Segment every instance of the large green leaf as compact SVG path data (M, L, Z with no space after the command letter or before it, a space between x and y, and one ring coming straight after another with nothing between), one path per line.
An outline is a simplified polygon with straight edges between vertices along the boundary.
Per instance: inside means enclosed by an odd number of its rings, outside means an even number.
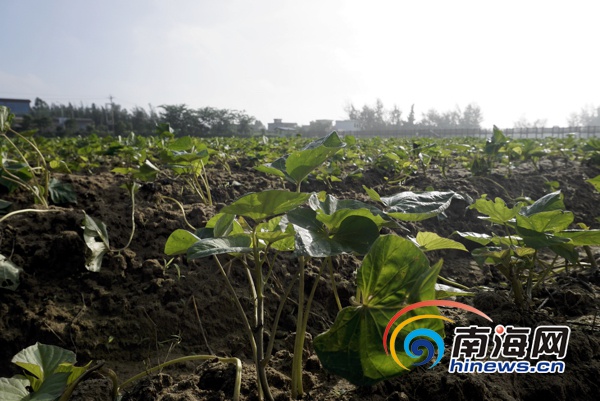
M441 237L435 233L431 232L418 232L414 242L424 251L430 251L446 249L453 249L467 251L464 245L456 241L446 238Z
M362 295L362 303L357 306L346 307L337 316L333 326L326 332L316 337L313 344L321 362L326 369L347 379L357 385L371 385L380 381L398 376L408 372L394 362L392 357L386 354L382 345L382 337L388 322L405 304L433 298L435 294L435 283L441 263L432 268L422 251L410 241L394 235L379 237L372 246L358 271L357 283ZM397 339L398 349L404 349L403 342L408 333L418 328L430 329L443 337L443 325L439 319L423 319L414 322L403 329ZM403 365L409 367L420 360L411 359L404 351L398 351L397 355ZM436 307L418 308L419 314L440 315ZM414 310L403 315L397 322L399 324L409 318L418 315Z
M95 219L84 213L84 221L83 225L84 233L83 232L84 241L91 252L86 259L86 269L93 272L97 272L100 271L103 257L110 249L108 235L106 225L101 221Z
M42 385L42 383L56 371L61 364L66 363L73 364L77 361L74 353L70 351L56 346L37 343L24 349L18 353L12 358L12 362L29 372L28 378L30 379L31 385L34 391L38 391ZM64 377L64 385L66 385L69 374Z
M563 238L567 238L571 240L569 244L576 246L600 246L600 230L566 230L556 233L555 235Z
M482 218L488 220L493 223L502 224L502 225L507 223L514 218L515 218L519 211L521 205L519 204L512 208L507 207L504 201L500 198L496 198L493 202L484 197L481 197L474 202L470 207L487 216Z
M488 235L489 234L470 232L463 232L457 231L452 234L456 234L464 238L477 243L484 246L489 244L492 240L492 236Z
M29 386L29 380L14 377L12 378L0 378L0 399L4 401L26 401L30 400L30 393L26 387Z
M386 213L395 218L406 221L418 221L430 218L438 215L444 212L450 206L452 199L463 200L467 200L461 195L452 191L446 192L432 191L428 192L418 193L407 191L388 197L381 197L381 201L387 208Z
M520 234L525 245L534 249L540 249L563 243L569 242L569 239L560 237L546 232L541 232L536 230L532 230L520 227L517 227L517 232Z
M5 289L14 291L18 288L20 281L20 274L23 270L17 266L9 260L3 255L0 254L0 289Z
M317 219L325 224L329 230L335 230L343 220L350 216L361 216L371 219L379 228L383 227L398 228L398 223L392 219L384 212L380 209L376 207L357 200L340 200L332 195L327 195L324 201L320 201L317 194L312 194L309 200L309 206L317 212Z
M293 238L295 233L292 226L288 224L282 224L282 216L278 216L271 219L266 222L258 224L256 227L256 234L257 238L270 244L282 241L291 238L291 246L289 250L293 250ZM283 250L279 247L276 247L276 249ZM286 241L286 245L290 243ZM278 245L284 245L283 243Z
M303 149L292 153L287 157L285 165L287 174L297 183L302 182L312 170L319 166L336 153L345 145L341 140L336 132L333 132L325 137L312 142Z
M599 175L595 177L587 180L586 181L593 185L596 190L596 191L600 192L600 175Z
M301 183L310 173L314 169L322 164L329 158L345 146L335 131L327 136L316 140L310 143L301 150L286 155L263 167L256 168L260 171L273 174L287 178L290 181L297 184Z
M540 232L548 232L555 233L564 230L570 226L574 219L573 213L567 211L557 210L553 210L551 211L544 211L529 215L528 216L519 214L516 216L517 230L523 228Z
M311 195L307 193L299 193L282 190L268 190L263 192L251 193L243 196L221 210L222 213L228 213L251 218L258 221L281 214L285 213L305 203Z
M287 216L288 220L294 227L296 233L295 240L295 248L298 255L317 257L323 257L355 252L361 254L366 253L379 234L379 228L371 219L361 216L349 216L341 222L335 231L330 231L317 218L317 213L313 210L306 208L299 208L289 212Z
M531 216L538 213L542 212L546 212L558 210L564 210L565 206L563 201L563 197L561 191L556 191L546 195L539 199L531 205L522 208L519 213L526 216Z
M243 234L239 234L221 238L208 238L202 239L190 247L188 248L187 255L189 259L195 259L202 258L214 255L229 253L247 253L252 251L251 244L251 240L250 236Z
M201 239L188 231L181 229L176 229L168 238L164 249L164 253L168 255L174 255L185 254L190 247Z

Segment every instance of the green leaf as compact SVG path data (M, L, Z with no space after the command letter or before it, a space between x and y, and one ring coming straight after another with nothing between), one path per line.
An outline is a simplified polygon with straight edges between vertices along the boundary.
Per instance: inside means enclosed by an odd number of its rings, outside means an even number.
M526 216L531 216L538 213L551 211L558 210L564 210L565 206L563 200L564 196L562 194L560 190L546 195L539 199L531 205L522 208L519 213Z
M520 208L520 204L512 208L508 208L505 203L501 198L495 198L494 202L482 197L475 201L476 202L469 207L487 216L485 219L495 223L504 225L514 218L515 218Z
M30 400L30 393L26 387L29 386L29 380L14 377L12 378L0 378L0 399L4 401L26 401Z
M566 238L562 238L549 233L532 230L521 227L517 227L518 234L522 236L523 243L529 247L536 249L540 249L554 245L556 245L570 241Z
M168 144L167 148L173 151L187 151L191 149L194 145L194 143L191 137L187 136L183 137L181 137L172 142Z
M251 218L258 221L281 214L285 213L305 203L311 195L307 193L299 193L282 190L269 190L261 192L246 194L221 210L222 213L228 213Z
M569 244L576 246L600 246L600 230L566 230L554 234L558 237L566 238L570 239Z
M574 219L573 213L567 211L557 210L547 211L539 212L526 216L520 214L516 216L517 227L517 231L522 228L540 232L550 232L555 233L564 230L570 226Z
M418 193L407 191L388 197L382 197L381 201L387 208L387 214L395 218L406 221L418 221L430 218L438 215L444 212L450 206L452 199L462 200L466 200L463 196L451 191L447 192L432 191L428 192Z
M285 174L280 170L276 168L271 166L271 164L263 164L265 165L260 165L255 167L255 170L259 171L264 173L271 174L284 178Z
M62 182L57 179L52 178L49 183L48 189L51 199L53 203L58 205L65 204L77 204L77 196L71 184Z
M292 227L288 224L280 224L282 220L282 216L278 216L265 222L266 223L261 223L256 226L256 234L257 238L266 242L270 244L287 239L292 239L291 244L293 251L293 238L295 233Z
M74 353L70 351L56 346L38 343L26 348L18 353L12 358L12 362L19 366L31 374L30 379L33 390L38 391L42 385L58 368L60 364L65 363L73 364L77 361ZM69 374L64 377L64 387L66 385Z
M287 217L289 222L293 224L296 233L295 242L296 254L314 257L323 257L355 252L361 254L366 253L375 239L379 236L379 228L372 220L361 216L349 216L341 222L334 232L329 232L323 224L317 220L317 215L315 211L305 208L299 208L288 212Z
M460 296L460 297L467 296L474 296L475 294L452 286L436 283L435 285L436 299L445 299Z
M596 190L596 191L600 192L600 175L599 175L595 177L587 180L586 181L593 185Z
M7 201L3 200L0 199L0 215L7 214L8 212L8 211L12 205L12 202Z
M228 253L247 253L252 251L251 244L251 239L248 235L242 234L238 234L222 238L208 238L202 239L190 247L187 252L187 257L190 259L195 259L207 257L213 255Z
M235 214L222 213L222 217L217 220L215 224L213 233L214 237L224 237L230 234L233 229L233 225L235 217Z
M363 185L363 188L366 192L370 199L376 202L381 202L381 198L379 194L374 190Z
M325 224L329 231L336 231L343 220L350 216L361 216L371 219L379 228L383 227L398 228L398 223L389 217L385 212L374 206L355 200L339 200L335 197L331 195L326 195L324 201L320 201L317 194L312 194L309 200L309 206L317 212L317 219Z
M489 244L492 240L492 236L491 236L487 234L471 232L463 232L457 231L452 234L456 234L464 238L477 243L484 246Z
M11 113L9 108L5 106L0 106L0 132L4 132L8 131L11 127L11 122L14 116L15 115Z
M308 144L305 148L300 151L294 152L287 157L285 165L287 174L297 183L302 182L312 170L319 166L345 146L335 131L325 137L317 140Z
M181 229L177 229L170 235L165 244L164 253L171 256L174 255L185 254L190 247L200 240L197 236L193 234L188 231Z
M83 232L84 241L91 252L86 259L86 269L93 272L97 272L100 271L103 257L110 249L106 225L101 221L95 219L84 213Z
M453 249L467 251L463 244L453 240L446 238L441 237L435 233L429 232L418 232L415 240L417 245L424 251L430 251L446 249Z
M20 274L23 270L17 266L9 260L3 255L0 254L0 289L5 289L15 291L18 287L20 283Z
M351 215L342 220L337 230L331 239L340 244L347 253L351 251L360 254L364 254L368 252L372 244L379 236L379 229L375 223L370 219L366 217L354 215Z
M357 385L371 385L383 380L395 377L408 372L395 363L392 357L386 354L381 343L384 330L391 318L405 305L409 295L414 302L432 298L435 292L434 284L441 265L431 268L424 254L413 243L398 236L381 236L375 241L358 271L358 286L361 290L363 302L360 306L345 307L337 316L333 326L329 330L315 338L314 345L318 356L325 369L343 377ZM409 332L418 328L426 328L434 331L443 336L443 325L439 319L421 319L403 329L397 339L398 349L403 350L403 340ZM408 367L417 361L411 359L404 352L398 350L397 354L401 362ZM418 308L419 314L440 315L436 307ZM398 324L411 317L416 316L416 311L410 311L397 320Z
M259 171L274 174L278 176L283 177L296 184L301 183L308 175L313 170L319 166L345 146L335 131L327 136L316 140L310 143L301 150L282 157L269 164L266 164L256 169Z

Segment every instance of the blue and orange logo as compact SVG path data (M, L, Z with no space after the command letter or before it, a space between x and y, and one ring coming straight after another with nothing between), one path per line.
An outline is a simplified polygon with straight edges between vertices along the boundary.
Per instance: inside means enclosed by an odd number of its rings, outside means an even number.
M385 329L382 340L384 349L388 356L391 352L392 357L397 364L405 370L410 370L400 360L397 355L395 345L397 337L403 328L416 321L424 319L438 319L454 323L452 319L440 315L428 314L419 315L408 318L401 323L393 330L389 343L390 345L388 351L387 339L390 331L394 323L403 315L408 312L419 308L432 306L441 307L449 307L461 309L471 312L483 317L491 322L492 320L488 315L473 307L459 302L443 300L428 300L409 305L398 312L391 318ZM423 356L424 349L428 350L424 360L413 364L413 366L420 366L430 362L433 358L437 346L437 358L430 367L431 368L438 364L442 357L445 349L443 339L438 333L433 330L424 328L419 328L410 332L405 338L403 345L404 351L410 358L417 359Z

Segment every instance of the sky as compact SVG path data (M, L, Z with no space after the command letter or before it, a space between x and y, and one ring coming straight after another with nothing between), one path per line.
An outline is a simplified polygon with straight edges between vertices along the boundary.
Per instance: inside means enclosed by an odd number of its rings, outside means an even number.
M389 110L396 104L406 118L413 103L417 118L430 109L444 112L476 103L485 117L482 126L511 128L516 121L546 119L546 126L566 126L569 115L591 105L600 106L600 62L598 19L600 4L597 0L544 1L390 0L121 0L86 1L72 0L3 0L3 33L0 37L0 97L35 99L39 97L49 103L107 104L111 95L116 103L126 108L184 104L192 108L212 107L242 110L266 124L276 118L305 125L316 119L346 120L346 106L374 105L379 98Z

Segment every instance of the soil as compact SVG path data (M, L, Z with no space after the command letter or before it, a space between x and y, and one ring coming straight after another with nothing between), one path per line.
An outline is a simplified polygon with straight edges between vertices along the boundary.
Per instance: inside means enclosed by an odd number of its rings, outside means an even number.
M20 372L9 360L20 350L37 342L57 345L76 352L79 364L101 359L122 381L155 365L177 357L194 354L212 354L239 357L243 362L241 400L257 400L252 355L243 333L237 311L216 265L209 259L188 261L180 256L171 262L162 250L170 233L186 226L178 205L161 197L169 196L182 202L190 225L201 228L219 209L247 192L281 187L281 182L240 164L229 169L213 167L208 170L215 206L206 206L178 180L166 177L142 186L136 197L135 219L136 229L131 247L122 252L105 255L101 271L93 274L84 268L86 254L82 233L83 211L106 223L112 247L117 248L126 244L131 232L131 203L127 191L120 187L128 178L102 170L86 175L57 175L58 179L72 184L79 198L76 205L51 206L52 213L18 215L0 223L0 252L24 270L17 292L0 290L0 377L9 377ZM449 374L447 356L435 369L417 368L402 377L370 387L358 387L323 370L314 352L311 338L331 327L338 308L327 284L318 286L305 345L304 400L596 400L600 390L600 324L598 320L600 275L576 267L547 281L525 308L517 308L501 275L493 269L480 269L468 253L457 251L428 253L431 260L445 259L441 275L478 290L475 297L457 299L483 310L496 322L532 327L544 324L569 325L572 331L566 360L566 372L559 374ZM368 170L360 180L347 179L328 188L323 182L312 180L302 186L304 191L327 190L340 198L369 201L361 185L376 189L383 196L406 190L453 190L475 199L486 193L490 198L501 197L509 203L524 195L535 200L551 191L548 182L557 181L565 197L566 208L574 212L577 221L598 229L600 195L585 180L600 174L596 167L544 161L539 171L525 164L511 171L497 170L485 177L475 177L460 168L451 169L445 178L433 166L426 177L421 172L396 185L389 184L382 171ZM212 360L177 364L141 379L125 389L124 400L222 400L231 399L235 367ZM297 294L292 293L285 305L278 332L266 334L276 336L274 355L267 370L275 399L289 400L290 378ZM460 200L447 211L445 218L404 224L403 236L426 230L450 237L454 231L489 232L490 227ZM111 383L102 375L94 373L77 388L72 400L111 400ZM358 260L348 254L335 262L338 291L345 306L354 292L353 273L359 265ZM252 305L242 266L226 266L243 307ZM454 327L482 323L474 314L457 314L455 324L446 326L446 346L451 347ZM292 259L280 257L274 271L283 285L297 267ZM2 197L13 202L15 209L34 207L28 193L16 192ZM267 322L274 316L281 291L267 292ZM316 278L316 267L308 266L307 292Z

